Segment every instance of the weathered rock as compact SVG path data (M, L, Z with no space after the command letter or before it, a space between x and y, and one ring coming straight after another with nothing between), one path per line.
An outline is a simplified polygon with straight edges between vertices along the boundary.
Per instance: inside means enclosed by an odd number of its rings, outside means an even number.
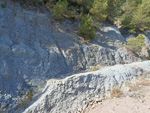
M115 85L121 88L126 80L130 80L141 75L147 73L145 72L149 72L150 66L150 61L146 61L144 62L139 62L126 65L117 65L99 70L94 72L83 73L74 75L71 76L61 80L54 80L52 79L48 81L46 86L42 93L36 101L23 112L26 113L74 113L79 110L81 110L86 107L85 106L86 101L87 103L97 98L99 98L103 99L105 95L109 95L109 91L111 91Z

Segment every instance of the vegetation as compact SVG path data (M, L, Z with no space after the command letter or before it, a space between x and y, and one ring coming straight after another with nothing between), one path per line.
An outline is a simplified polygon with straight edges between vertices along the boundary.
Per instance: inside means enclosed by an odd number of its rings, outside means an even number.
M132 38L128 39L126 47L128 49L135 53L140 54L142 47L145 46L144 41L145 41L145 37L141 34L139 34L136 38Z
M31 89L30 89L28 93L25 95L25 93L20 91L19 90L19 95L23 98L20 99L21 103L21 107L24 107L32 101L33 97L33 93Z
M33 95L32 90L30 89L27 95L26 95L29 100L32 101Z
M120 19L121 20L123 25L125 26L123 27L128 27L132 29L131 31L133 34L136 30L143 31L150 28L150 1L148 0L127 0L125 4L124 2L123 9L124 13L122 15Z
M86 40L95 39L95 31L93 26L92 25L93 21L90 15L88 13L88 15L82 18L81 21L81 25L79 27L79 35L86 39Z
M96 0L94 0L94 2L91 9L90 8L90 12L92 16L95 20L100 21L102 22L106 20L107 15L106 11L107 7L108 6L106 1Z
M92 66L91 68L90 66L90 71L96 71L100 69L100 67L98 66Z
M99 28L101 24L100 22L102 22L106 20L107 14L106 10L108 5L106 1L96 0L94 0L94 2L90 10L89 11L91 15L93 20L94 20L93 25L95 28L99 29Z
M6 8L6 4L2 4L1 6L2 8Z
M112 20L111 19L111 18L114 19L116 17L121 16L123 9L122 11L122 7L124 0L106 0L108 5L107 10L106 8L107 11L108 19Z
M56 4L56 6L55 4L52 10L53 15L53 19L61 21L64 20L63 14L65 14L66 13L68 8L68 4L67 0L61 1L63 0L59 0Z
M119 98L119 97L123 95L123 93L119 88L115 87L114 87L111 92L111 96L112 98L115 97Z
M51 11L53 15L53 19L57 20L58 21L63 21L65 17L66 18L75 20L79 20L83 21L80 23L82 23L79 28L79 35L87 39L94 39L95 35L94 37L93 33L96 32L96 29L99 29L103 21L107 20L112 22L119 21L119 22L123 28L129 28L129 32L133 33L137 33L135 32L138 31L142 32L147 29L150 29L150 0L125 0L127 1L121 0L51 0L24 0L26 4L32 6L37 7L40 5L45 5L49 11ZM92 20L92 23L88 22L91 24L87 26L84 33L82 29L81 31L81 26L85 26L83 20L87 18L88 17L91 22ZM2 6L3 8L7 6ZM90 15L88 16L86 17L85 15ZM93 28L94 26L95 30ZM90 33L87 32L90 31Z

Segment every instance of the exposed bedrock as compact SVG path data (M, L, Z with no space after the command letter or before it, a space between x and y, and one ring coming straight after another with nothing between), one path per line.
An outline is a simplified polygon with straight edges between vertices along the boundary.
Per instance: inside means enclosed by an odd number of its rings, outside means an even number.
M79 22L77 21L75 22L67 20L61 23L58 23L54 21L51 21L51 14L44 9L40 11L29 10L25 9L17 3L12 2L12 0L7 0L7 7L5 8L0 7L0 109L5 108L7 112L13 113L17 106L20 102L20 97L19 92L23 92L25 93L31 89L32 89L34 94L37 95L42 91L46 84L46 80L53 78L62 78L72 74L73 73L78 73L83 72L88 69L92 66L108 66L118 64L122 64L134 62L141 60L129 53L124 47L126 40L121 34L119 30L116 26L106 23L102 26L100 30L96 33L96 39L87 43L84 40L84 39L78 36L77 33ZM0 0L0 5L4 4L4 0Z
M146 74L150 73L150 61L147 61L143 62L138 62L130 64L122 65L117 65L99 70L94 72L90 72L78 74L76 74L61 80L54 80L52 79L47 81L47 84L45 88L37 100L24 111L24 113L78 113L78 111L81 111L85 109L88 104L89 101L102 99L107 95L109 95L110 91L115 87L123 88L123 84L124 82L129 80L129 81L141 75L146 76Z

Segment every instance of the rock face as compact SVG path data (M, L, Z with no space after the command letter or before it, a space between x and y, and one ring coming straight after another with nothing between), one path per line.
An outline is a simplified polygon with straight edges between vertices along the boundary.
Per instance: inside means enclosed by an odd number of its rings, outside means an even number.
M34 94L38 94L46 84L45 80L52 78L59 78L64 77L73 73L78 73L85 70L91 66L98 66L96 65L104 66L128 63L140 60L134 56L130 55L123 45L126 41L117 28L113 25L105 23L101 30L96 33L96 39L89 43L85 43L83 38L82 38L77 35L78 25L79 22L72 22L68 20L61 23L51 21L51 14L44 10L40 11L33 11L25 9L17 3L7 0L6 3L7 3L6 8L0 7L0 103L1 109L4 104L6 111L12 113L17 106L20 100L19 97L20 97L19 92L26 92L32 89ZM4 0L0 0L0 5L4 3Z
M74 75L71 76L61 80L50 80L48 81L46 86L41 95L31 106L24 111L24 113L74 113L85 108L87 106L88 102L94 99L101 99L110 92L114 85L115 86L122 87L124 82L127 80L130 80L137 76L145 74L149 72L150 72L150 61L147 61L143 62L139 62L126 65L117 65L99 70L94 72L83 73Z

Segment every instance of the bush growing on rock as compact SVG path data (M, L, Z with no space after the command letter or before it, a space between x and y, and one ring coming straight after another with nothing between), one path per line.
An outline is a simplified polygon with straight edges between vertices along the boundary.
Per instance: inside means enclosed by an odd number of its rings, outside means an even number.
M30 89L27 95L28 99L31 101L33 97L33 95L32 90Z
M88 14L88 15L82 18L81 21L81 25L79 27L79 35L86 39L86 40L95 39L95 30L93 26L92 25L93 21L91 16Z
M126 48L138 54L140 54L142 47L145 46L144 41L145 41L145 37L141 34L140 34L135 38L131 38L127 40L127 43Z

